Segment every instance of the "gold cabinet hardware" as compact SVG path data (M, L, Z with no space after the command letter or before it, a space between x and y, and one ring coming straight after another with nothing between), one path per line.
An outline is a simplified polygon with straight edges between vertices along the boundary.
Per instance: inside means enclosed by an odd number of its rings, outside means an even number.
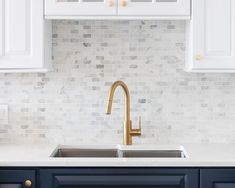
M26 188L27 187L31 187L32 185L32 181L30 180L25 180L24 184Z
M195 56L195 60L198 61L202 60L202 56L200 54L196 54Z
M121 7L126 7L127 5L127 1L125 0L121 0Z
M113 7L114 5L114 1L112 0L108 0L108 5L109 7Z

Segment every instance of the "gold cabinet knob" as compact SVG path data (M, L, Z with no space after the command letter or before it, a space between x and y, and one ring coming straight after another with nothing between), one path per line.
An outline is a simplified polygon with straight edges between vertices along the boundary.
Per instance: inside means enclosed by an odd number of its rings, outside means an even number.
M127 5L127 1L125 0L121 0L121 5L122 7L126 7Z
M202 60L202 55L198 54L195 55L195 60L198 61Z
M32 181L30 180L25 180L24 184L26 188L27 187L31 187L32 185Z
M112 0L108 0L107 4L108 4L109 7L113 7L114 5L114 1Z

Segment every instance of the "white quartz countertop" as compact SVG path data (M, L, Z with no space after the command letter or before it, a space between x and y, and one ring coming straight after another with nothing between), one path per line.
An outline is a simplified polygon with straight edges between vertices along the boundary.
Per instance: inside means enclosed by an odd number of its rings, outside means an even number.
M187 158L54 158L50 157L55 148L59 146L55 145L14 145L2 144L0 147L0 167L30 167L28 166L37 167L83 167L87 166L92 167L109 167L107 166L116 167L182 167L235 167L235 144L182 144L187 154ZM161 146L155 145L150 148L165 149L174 148L174 146ZM136 148L147 149L151 146L135 145L129 147Z

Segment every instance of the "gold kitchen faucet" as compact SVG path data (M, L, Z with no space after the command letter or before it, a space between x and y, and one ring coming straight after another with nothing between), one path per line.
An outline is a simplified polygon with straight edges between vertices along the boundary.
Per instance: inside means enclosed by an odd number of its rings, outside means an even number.
M123 90L125 95L125 113L124 120L123 141L125 145L131 145L132 143L132 137L135 136L140 136L141 134L141 118L139 118L139 124L140 128L138 129L132 129L132 122L130 119L130 97L129 90L126 84L122 81L117 81L112 84L112 85L109 92L108 101L106 112L106 114L111 114L112 108L113 99L116 88L120 86Z

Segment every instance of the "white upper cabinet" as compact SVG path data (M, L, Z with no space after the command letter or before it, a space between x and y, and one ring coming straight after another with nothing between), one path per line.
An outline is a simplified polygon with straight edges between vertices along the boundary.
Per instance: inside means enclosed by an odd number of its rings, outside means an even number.
M170 16L190 16L190 0L119 0L118 13L119 15L130 16L161 16L165 17Z
M83 16L109 16L116 15L117 11L116 6L117 5L116 0L45 0L45 14L48 16L62 16L60 15L67 16L74 16L78 15Z
M44 53L44 30L43 7L43 0L0 0L0 72L8 71L27 70L41 70L45 68L45 61L46 53Z
M191 35L189 46L190 51L189 56L190 58L186 60L188 70L201 72L205 71L212 72L218 72L235 71L235 0L193 0L192 8L193 8L192 22L190 24L190 28L189 32Z
M81 18L90 19L100 19L98 18L107 19L126 19L133 18L142 19L147 17L155 19L158 17L164 19L190 19L190 14L191 6L190 4L191 0L45 0L45 16L50 19L57 18L74 18L83 19Z
M3 44L3 23L4 25L3 20L3 1L1 0L0 3L0 59L3 55L3 47L4 49Z

